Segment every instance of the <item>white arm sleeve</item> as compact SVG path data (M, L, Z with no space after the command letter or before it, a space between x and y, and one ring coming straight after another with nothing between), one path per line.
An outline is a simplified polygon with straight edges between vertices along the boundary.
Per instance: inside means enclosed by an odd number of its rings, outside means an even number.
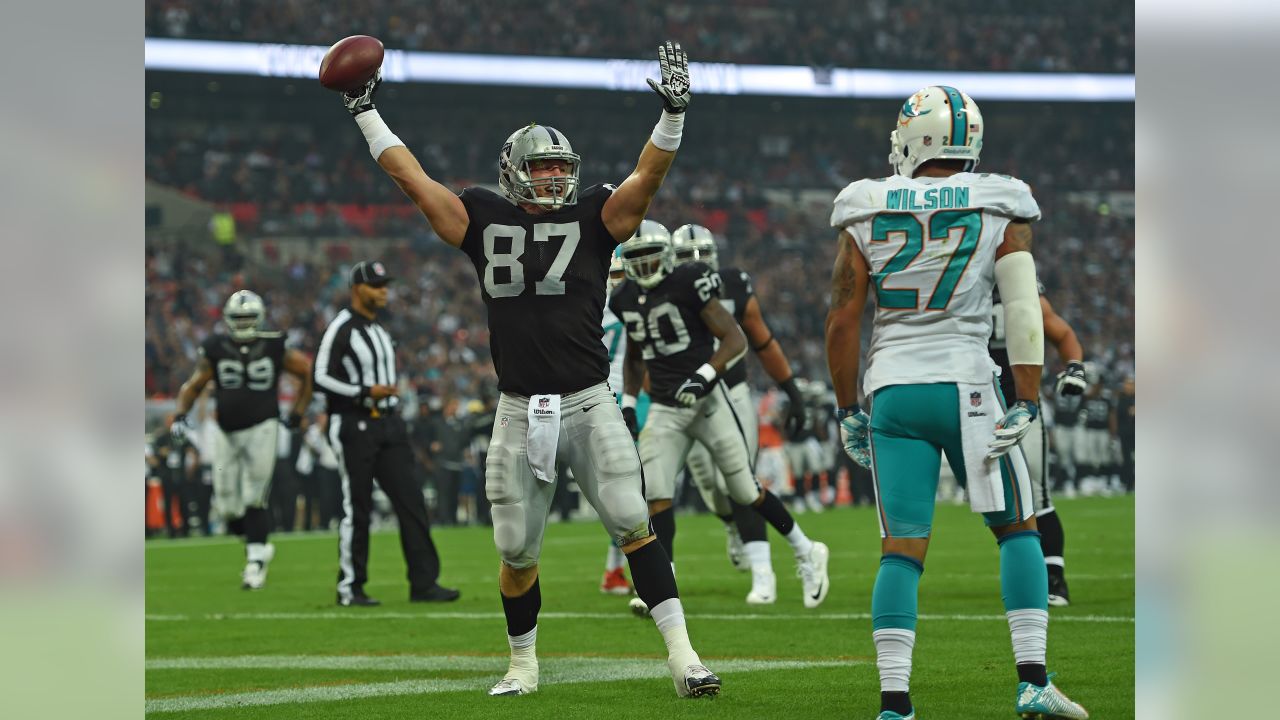
M996 260L995 275L1004 309L1007 351L1010 365L1044 365L1044 342L1043 319L1034 260L1030 252L1016 251Z

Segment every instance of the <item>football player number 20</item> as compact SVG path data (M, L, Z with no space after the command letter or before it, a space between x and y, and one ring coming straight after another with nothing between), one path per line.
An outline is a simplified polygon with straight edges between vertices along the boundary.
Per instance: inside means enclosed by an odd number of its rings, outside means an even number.
M485 289L493 298L509 298L522 294L526 288L524 266L520 259L524 255L526 246L526 229L519 226L492 224L483 229L483 240L486 263L483 279ZM534 225L533 243L546 243L553 237L563 237L563 242L545 276L534 283L534 292L538 295L561 295L565 293L564 273L580 241L580 228L577 222L567 223L541 223ZM510 250L506 252L497 252L496 243L497 238L510 239ZM507 268L509 279L498 281L497 268Z
M690 346L690 335L677 307L669 302L664 302L649 310L647 321L639 312L624 310L621 317L626 324L630 341L640 344L643 359L650 360L655 357L655 350L664 357L685 351ZM664 319L666 324L670 329L669 338L663 334ZM646 337L652 339L652 345L645 343Z
M871 273L878 303L884 309L920 310L920 288L889 287L890 276L907 269L923 251L925 246L925 226L915 215L910 213L886 213L875 216L872 226L871 243L885 243L901 238L904 244L878 272ZM937 211L929 217L928 240L954 244L945 268L940 273L924 309L931 310L946 310L978 243L982 227L981 213L972 210Z

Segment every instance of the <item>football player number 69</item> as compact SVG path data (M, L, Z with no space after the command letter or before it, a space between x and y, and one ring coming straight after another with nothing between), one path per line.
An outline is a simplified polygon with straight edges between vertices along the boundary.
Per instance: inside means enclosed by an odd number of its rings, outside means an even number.
M525 251L526 231L524 227L496 224L491 224L483 230L484 252L487 260L483 280L485 289L492 298L505 298L519 296L525 289L525 274L523 264L519 261ZM580 240L580 226L576 221L571 223L539 223L534 226L533 242L548 242L552 236L563 237L564 241L543 279L537 281L534 286L535 295L561 295L565 293L565 284L562 278ZM511 242L510 251L501 253L496 251L495 242L496 238L509 238ZM504 282L498 282L495 272L496 268L508 268L510 279Z

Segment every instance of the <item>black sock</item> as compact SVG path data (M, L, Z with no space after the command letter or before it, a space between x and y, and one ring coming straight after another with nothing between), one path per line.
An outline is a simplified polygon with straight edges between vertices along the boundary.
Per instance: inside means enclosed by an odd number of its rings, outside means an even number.
M763 517L750 505L744 505L731 501L731 505L733 509L733 518L736 524L743 543L767 540L767 528Z
M246 543L266 543L270 528L270 517L268 511L264 508L247 508L243 518L243 530Z
M632 583L641 600L651 609L666 600L679 597L674 575L671 569L670 562L659 542L651 542L626 555L631 574Z
M230 534L238 536L244 535L244 520L243 516L228 521L227 525L227 529Z
M531 587L524 595L512 598L500 593L507 624L507 632L509 636L518 637L531 631L536 627L538 614L541 607L540 581L536 577Z
M1027 663L1027 664L1016 664L1018 676L1020 682L1027 682L1040 687L1045 687L1048 683L1046 667L1044 664Z
M912 706L908 692L898 692L900 691L889 692L881 691L881 712L888 711L897 713L905 717L912 712Z
M795 525L793 518L779 499L770 490L764 490L764 500L754 507L756 511L776 530L785 537L791 532Z
M1065 536L1061 522L1055 510L1041 516L1037 517L1037 526L1041 535L1041 544L1043 553L1046 558L1055 557L1059 558L1063 557L1065 544ZM1063 566L1047 563L1047 568L1050 575L1063 576Z
M651 515L651 523L655 534L669 560L674 560L673 542L676 530L673 506Z
M725 515L717 515L725 525L731 525L734 521L734 517L732 513Z

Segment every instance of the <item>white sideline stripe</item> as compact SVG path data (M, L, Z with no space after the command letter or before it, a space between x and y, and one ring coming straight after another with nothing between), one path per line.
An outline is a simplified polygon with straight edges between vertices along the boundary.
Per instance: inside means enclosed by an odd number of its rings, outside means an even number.
M502 613L478 613L456 612L437 613L383 612L329 612L307 613L234 613L195 615L169 614L146 615L145 620L155 622L173 622L194 620L358 620L362 621L404 619L428 621L433 620L498 620L506 618ZM872 618L871 613L781 614L747 613L740 614L710 613L686 613L686 618L702 620L743 621L769 620L774 621L795 621L804 620L835 621L868 620ZM540 612L539 619L575 619L636 621L634 616L627 612L593 613L567 612ZM1134 616L1060 615L1054 614L1051 622L1118 623L1135 623ZM918 619L975 622L1007 622L1006 615L920 614Z
M146 713L165 713L239 707L351 700L361 698L424 694L457 691L483 692L506 666L506 657L369 656L242 656L221 658L171 658L148 661L147 669L362 669L423 670L454 669L491 671L494 677L470 679L425 679L393 682L301 687L230 694L185 696L146 700ZM548 658L541 661L539 684L573 684L670 677L665 663L654 659ZM825 667L844 667L867 664L865 660L725 660L712 663L718 674Z

